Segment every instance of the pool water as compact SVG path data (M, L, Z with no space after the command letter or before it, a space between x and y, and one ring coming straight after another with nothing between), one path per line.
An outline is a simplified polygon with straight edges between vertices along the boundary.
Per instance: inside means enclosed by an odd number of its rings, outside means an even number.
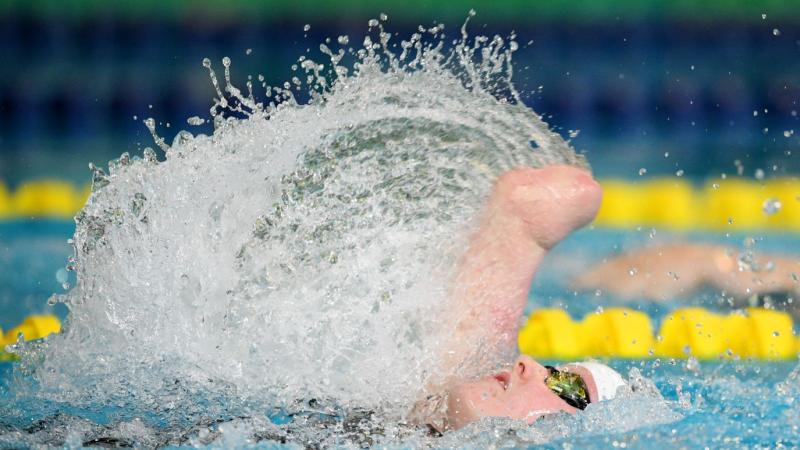
M294 445L388 445L401 448L421 446L475 448L483 447L610 448L797 448L800 444L800 367L797 362L648 360L614 360L609 363L630 379L640 392L601 404L591 405L585 412L572 416L553 416L528 427L502 420L487 420L437 439L414 433L395 438L377 433L368 439L315 442L315 436L281 435L282 418L267 410L262 417L238 417L213 398L197 398L191 407L194 418L207 410L209 419L196 424L152 415L133 398L126 404L74 405L38 399L33 395L19 394L14 388L14 378L27 376L15 363L0 363L0 447L57 446L188 446L281 448ZM64 273L60 272L71 250L66 242L75 227L70 222L0 222L0 259L5 269L0 274L0 327L7 330L31 313L54 313L64 318L67 313L63 305L47 306L47 298L54 292L63 292ZM607 254L642 245L653 239L664 243L678 238L659 232L655 237L650 229L624 232L588 229L568 238L547 258L532 290L527 310L545 306L561 306L577 318L601 306L618 303L613 299L591 293L574 295L567 287L570 276ZM668 311L687 302L717 308L712 296L702 296L661 305L638 302L629 305L647 312L655 322ZM768 235L758 238L758 250L765 252L797 247L797 237ZM690 239L711 240L740 247L745 235L689 235Z
M64 292L62 282L69 274L64 268L71 249L67 242L74 231L74 224L66 221L14 221L0 222L0 267L4 268L0 274L0 328L8 330L19 323L29 314L54 313L63 319L66 315L66 308L61 303L51 308L46 302L52 293Z

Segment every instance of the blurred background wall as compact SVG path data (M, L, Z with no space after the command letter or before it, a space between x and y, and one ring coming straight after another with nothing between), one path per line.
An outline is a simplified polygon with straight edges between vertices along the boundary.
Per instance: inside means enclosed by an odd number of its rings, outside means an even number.
M751 176L756 169L795 175L800 169L795 149L800 133L797 116L800 82L800 1L681 1L592 0L581 2L499 0L482 2L410 0L341 0L321 3L309 0L82 1L6 0L0 6L0 179L12 190L26 180L55 177L81 185L89 180L88 161L101 165L125 151L138 154L153 141L141 120L154 116L168 143L190 116L207 117L213 91L201 58L210 57L219 68L222 56L232 57L234 78L241 84L247 75L263 74L271 85L292 77L290 67L308 48L314 53L325 38L348 34L353 44L360 44L369 19L385 12L389 17L388 30L405 38L419 26L441 21L453 38L472 7L478 13L469 26L473 33L509 35L514 30L521 48L515 55L516 82L526 102L566 137L570 130L581 130L572 143L587 154L599 177L638 177L641 167L650 175L682 173L688 179L736 173L739 160L743 176Z

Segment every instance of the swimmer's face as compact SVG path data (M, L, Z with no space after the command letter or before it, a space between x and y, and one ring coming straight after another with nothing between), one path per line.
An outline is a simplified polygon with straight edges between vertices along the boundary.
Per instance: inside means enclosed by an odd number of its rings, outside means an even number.
M544 415L560 412L575 413L577 409L569 405L549 389L544 383L549 373L546 368L528 356L520 356L510 370L498 373L473 382L460 384L449 391L447 415L450 427L457 429L482 417L507 417L531 423ZM568 365L558 369L575 373L582 377L588 388L590 401L596 402L598 398L595 382L588 370L582 367Z

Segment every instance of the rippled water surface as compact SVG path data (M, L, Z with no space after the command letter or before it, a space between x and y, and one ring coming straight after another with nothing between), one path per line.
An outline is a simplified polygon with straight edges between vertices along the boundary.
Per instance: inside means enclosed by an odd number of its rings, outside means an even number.
M650 360L642 361L611 361L612 366L629 375L631 369L642 375L643 388L651 381L659 393L643 389L641 395L591 406L584 414L552 418L527 427L502 421L480 423L468 429L437 439L401 429L402 437L385 437L376 430L370 439L339 429L338 442L352 445L388 443L405 448L422 444L438 447L513 446L542 445L553 448L589 448L598 447L659 448L679 446L721 448L791 448L800 445L798 406L800 380L794 362L700 362L699 367L687 368L686 361ZM287 417L271 410L243 418L227 412L222 398L195 398L197 410L209 412L206 417L192 420L177 411L172 419L159 417L135 405L135 396L129 403L79 406L38 398L20 397L8 389L12 381L12 363L0 363L1 399L0 441L4 446L43 444L56 445L109 444L232 446L286 447L281 428L287 429ZM586 230L567 240L547 260L529 302L529 308L566 303L577 317L595 308L600 300L587 295L564 301L565 282L569 273L619 247L637 245L641 239L636 234ZM58 263L69 253L65 241L71 227L67 224L40 224L37 231L22 231L22 224L1 224L6 256L45 284L45 289L56 290ZM49 311L42 293L29 283L6 272L0 279L0 298L27 292L39 300L26 305L26 313ZM295 431L294 442L303 445L325 442L332 434L305 434ZM765 246L773 249L797 244L794 240L782 236L764 239ZM676 305L639 305L656 319ZM17 310L13 303L3 302L2 312ZM335 426L345 422L336 417ZM614 299L603 299L605 305ZM709 240L713 236L697 236Z

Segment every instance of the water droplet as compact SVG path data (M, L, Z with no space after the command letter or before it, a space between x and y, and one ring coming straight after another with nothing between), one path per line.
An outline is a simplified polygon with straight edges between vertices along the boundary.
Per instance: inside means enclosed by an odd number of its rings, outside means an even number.
M664 158L668 158L670 154L669 152L664 152Z
M595 290L594 295L598 297L602 295L602 291L600 289L596 289L598 290Z
M794 134L794 130L792 129L790 130L785 130L783 133L784 137L788 138L792 136Z
M603 313L604 312L604 308L602 306L598 306L595 310L595 313L598 314L598 315Z
M672 271L668 271L667 274L670 277L674 280L676 281L679 280L679 275L676 273Z
M212 67L211 66L211 60L208 58L203 58L202 63L203 67L208 68Z
M712 188L716 190L719 189L720 185L717 183L712 183Z
M759 168L755 170L755 178L758 180L763 180L765 176L765 174L764 170Z
M753 251L749 249L741 252L737 259L738 270L741 272L752 271L750 272L755 272L759 270L758 266L755 259L755 255Z
M684 175L684 170L680 169L676 171L676 176L681 177Z
M380 24L379 23L377 19L370 19L368 22L368 26L371 27L376 27Z
M776 337L780 336L780 332L778 331L773 331L772 335L775 337Z
M379 15L379 19L382 21L387 21L388 19L388 15L384 13L382 13Z
M638 274L638 269L634 267L634 268L629 269L628 274L632 277Z
M226 56L222 58L222 63L224 67L229 68L231 64L231 59L228 57Z
M638 172L639 176L642 176L646 174L647 173L647 169L645 168L640 168Z
M165 143L163 138L157 135L155 128L155 120L152 118L148 118L143 121L145 125L150 132L156 144L165 152L169 150L169 146Z
M172 147L177 148L184 146L191 141L194 137L191 133L185 130L180 130L176 135L173 140Z
M772 30L772 34L775 36L779 36L781 33L779 29L777 28L775 28Z
M92 163L89 163L88 167L92 173L92 192L96 192L106 186L111 182L103 170Z
M762 13L761 16L762 20L765 20L767 18L767 14L766 13Z
M147 200L144 194L138 192L134 194L134 197L131 203L131 211L134 216L138 217L141 213L144 207Z
M765 200L762 207L764 214L769 215L773 215L780 211L782 205L780 200L774 198L770 198Z
M157 157L155 151L150 147L146 147L143 152L143 157L146 162L151 163L157 163Z
M252 48L248 48L247 50L246 48L245 54L247 55L251 55L252 53Z
M337 41L340 45L347 45L349 42L349 36L345 35L340 35L342 36L338 36Z
M194 116L187 119L187 123L190 125L197 126L203 125L205 123L205 119L201 118L197 116Z
M68 271L64 268L60 268L56 271L55 276L57 282L62 283L66 283L68 280Z
M737 175L741 176L742 174L743 176L744 167L740 160L734 160L734 164L737 169Z
M306 32L308 32L309 31L311 27L310 24L305 24L303 27L303 31Z

